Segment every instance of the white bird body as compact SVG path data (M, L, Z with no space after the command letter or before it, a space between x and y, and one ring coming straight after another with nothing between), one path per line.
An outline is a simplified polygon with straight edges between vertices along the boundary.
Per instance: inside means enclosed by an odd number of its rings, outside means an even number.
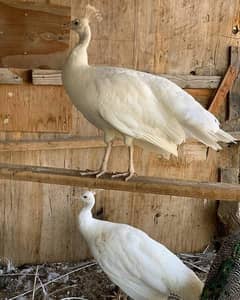
M87 242L92 254L108 277L128 295L135 300L152 300L167 299L171 292L176 294L187 300L196 300L200 298L202 287L202 283L191 269L185 266L181 260L164 246L152 239L142 231L128 225L108 222L95 219L92 217L91 210L94 205L95 200L92 192L87 192L80 198L85 202L85 206L80 213L79 218L80 231Z
M106 161L102 171L106 171L106 165L110 154L111 142L115 137L123 136L126 144L131 148L133 142L142 146L148 146L160 153L178 155L177 147L189 137L193 137L216 150L221 149L217 141L233 142L234 138L220 129L218 120L209 112L202 107L194 98L168 79L155 75L134 70L113 67L93 66L88 65L87 48L90 42L91 34L88 19L81 19L74 28L79 33L80 43L73 49L64 66L63 73L63 83L74 105L93 124L104 131L105 141L109 147L105 157ZM132 153L130 153L130 169L133 169L132 158Z
M137 71L106 67L93 67L89 66L76 68L76 73L73 72L73 67L71 67L71 77L66 75L66 70L64 73L64 81L71 99L74 104L92 124L101 129L112 138L120 136L125 136L151 143L156 146L177 156L177 145L181 143L185 140L185 133L182 127L173 115L168 114L163 102L159 101L152 91L148 84L142 80ZM168 80L162 82L168 85ZM160 87L164 90L164 84Z

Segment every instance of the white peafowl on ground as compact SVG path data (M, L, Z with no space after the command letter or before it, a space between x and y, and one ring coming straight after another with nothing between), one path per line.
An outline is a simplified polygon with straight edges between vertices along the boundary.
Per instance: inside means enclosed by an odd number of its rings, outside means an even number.
M92 254L108 277L128 295L135 300L159 300L167 299L171 292L181 297L185 300L196 300L200 297L203 285L194 272L190 269L175 255L164 246L152 239L142 231L128 225L108 222L93 218L91 211L95 203L95 198L93 192L87 191L81 196L84 206L79 215L79 220L80 230L88 245Z
M219 128L219 122L211 113L206 110L191 96L175 84L167 79L154 75L134 70L114 67L94 66L89 66L87 51L91 38L91 32L89 24L91 18L101 17L96 9L87 5L85 17L73 20L70 28L79 34L79 42L71 52L63 68L63 84L71 100L78 110L93 124L104 131L104 138L107 145L103 160L99 170L85 173L100 176L106 172L113 139L117 137L123 137L126 144L129 148L129 172L115 175L116 176L127 176L126 180L130 179L135 173L133 162L133 143L158 153L167 157L171 154L178 156L178 146L188 138L194 138L216 150L221 149L217 142L222 141L227 143L234 142L234 138Z

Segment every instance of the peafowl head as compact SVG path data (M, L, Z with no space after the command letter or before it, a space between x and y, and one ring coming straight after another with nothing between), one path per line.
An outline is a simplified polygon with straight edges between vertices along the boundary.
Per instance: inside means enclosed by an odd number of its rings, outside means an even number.
M99 23L102 19L102 17L99 11L94 7L90 5L87 5L84 17L80 18L76 18L73 20L71 22L70 28L74 31L78 33L80 38L80 42L86 39L90 34L90 29L89 24L92 20L96 19Z
M89 20L86 18L77 18L71 21L71 25L70 28L75 31L80 35L84 34L89 26Z
M81 198L80 198L83 203L87 206L89 206L93 207L95 203L95 192L91 191L88 191L84 192L81 196Z

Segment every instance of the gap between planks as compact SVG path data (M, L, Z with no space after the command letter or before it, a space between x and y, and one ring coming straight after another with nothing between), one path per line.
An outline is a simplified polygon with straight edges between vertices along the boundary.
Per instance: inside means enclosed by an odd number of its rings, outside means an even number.
M24 181L33 182L81 187L97 189L113 190L117 190L131 192L156 194L177 196L188 197L192 197L201 199L235 201L239 201L240 197L240 185L223 183L217 183L199 182L170 179L165 179L153 177L136 177L127 182L123 180L113 179L108 174L100 178L80 176L80 170L72 170L68 169L44 167L15 165L5 164L0 164L0 178L3 179Z

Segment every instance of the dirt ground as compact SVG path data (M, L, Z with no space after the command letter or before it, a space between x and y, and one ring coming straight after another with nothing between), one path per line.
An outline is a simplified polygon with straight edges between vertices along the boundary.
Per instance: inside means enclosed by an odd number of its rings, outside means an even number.
M128 299L106 276L94 260L77 263L66 263L44 264L35 266L31 265L27 265L16 268L6 259L0 259L0 300L24 300L28 299L37 300L54 300L52 299L65 300L77 299L90 300L100 299L104 300L113 299L119 300L124 299ZM179 254L179 257L191 268L195 271L200 278L204 281L214 255L213 251L205 251L204 253L196 254ZM173 296L168 299L180 299Z

